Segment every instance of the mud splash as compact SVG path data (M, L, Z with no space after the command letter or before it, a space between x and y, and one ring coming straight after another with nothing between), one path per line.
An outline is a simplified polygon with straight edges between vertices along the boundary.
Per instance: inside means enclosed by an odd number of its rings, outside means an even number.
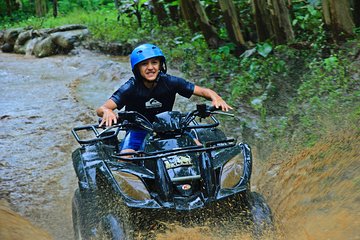
M353 240L360 239L360 179L359 175L360 165L360 132L356 130L347 130L330 133L314 146L299 151L291 150L287 152L278 152L271 155L262 165L257 162L257 167L261 167L261 171L253 177L253 188L264 194L273 212L275 220L275 231L265 235L261 239L331 240ZM253 237L240 229L236 229L228 235L219 237L215 233L220 230L204 227L186 228L179 225L169 226L167 231L156 236L158 240L168 239L175 240L206 239L210 240L229 239L253 239Z
M36 227L31 223L15 212L10 209L5 202L1 201L0 204L0 239L9 240L31 239L44 240L52 240L53 238L46 232Z
M268 161L272 164L257 179L256 183L258 187L266 196L277 220L278 228L281 232L282 239L331 239L335 240L346 239L360 239L359 229L360 225L360 179L359 175L360 165L360 131L347 131L332 133L310 148L302 150L296 153L292 152L273 154Z

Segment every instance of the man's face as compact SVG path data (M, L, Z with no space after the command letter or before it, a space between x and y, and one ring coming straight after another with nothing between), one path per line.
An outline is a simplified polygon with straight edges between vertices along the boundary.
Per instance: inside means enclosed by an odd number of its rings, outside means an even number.
M150 58L152 59L145 60L139 63L139 70L142 77L149 81L154 81L157 77L159 73L160 65L161 63L160 58Z

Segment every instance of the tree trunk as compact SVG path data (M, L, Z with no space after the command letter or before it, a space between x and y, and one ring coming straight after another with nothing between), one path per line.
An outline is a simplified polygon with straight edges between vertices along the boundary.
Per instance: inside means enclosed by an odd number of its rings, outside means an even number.
M294 34L291 25L288 9L286 5L287 1L281 0L253 0L253 7L255 14L255 19L259 41L264 41L269 38L273 40L277 44L283 44L294 39Z
M47 1L45 0L35 0L35 7L36 15L40 17L45 16L47 12Z
M291 23L289 12L285 1L283 0L273 0L273 9L274 13L272 16L272 21L275 31L277 41L276 42L281 44L286 43L294 39L294 35Z
M194 32L196 32L200 30L198 26L196 23L197 17L192 4L191 1L187 0L180 0L180 9L183 17L189 28Z
M324 21L326 27L330 32L334 41L342 41L349 37L353 35L352 31L355 26L353 19L352 21L351 13L350 4L349 0L322 0L323 17Z
M358 0L354 0L353 7L353 14L354 22L356 27L360 27L360 1Z
M23 3L19 0L12 0L11 3L13 12L14 11L18 11L20 8L22 4Z
M11 16L12 13L11 9L11 5L10 0L6 0L6 4L7 16Z
M220 7L223 13L223 15L230 40L238 46L245 45L245 43L240 27L235 6L232 0L219 0Z
M158 0L152 0L152 3L154 7L154 11L156 16L157 16L158 21L161 26L165 26L169 25L168 17L163 4L158 2L160 1Z
M196 12L198 16L199 26L204 36L207 43L210 48L218 48L220 45L220 39L216 31L215 27L210 24L207 16L204 9L199 0L192 0L194 4Z
M57 0L53 0L53 14L54 18L56 18L58 14L58 1Z
M274 35L271 24L270 19L270 13L267 8L267 4L266 1L260 0L253 0L252 5L253 3L253 8L255 21L258 40L259 41L261 42L271 38L272 35Z
M179 7L176 5L172 5L170 4L174 2L174 0L165 0L165 3L169 4L168 5L171 20L175 21L173 22L178 22L179 20Z

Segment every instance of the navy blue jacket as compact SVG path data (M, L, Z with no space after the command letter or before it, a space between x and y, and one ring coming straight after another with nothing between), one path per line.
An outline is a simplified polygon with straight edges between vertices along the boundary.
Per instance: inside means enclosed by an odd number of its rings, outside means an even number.
M110 97L117 105L117 109L121 109L125 106L125 111L136 111L142 114L152 122L156 114L166 111L171 111L175 101L175 97L177 93L186 98L190 98L193 94L195 85L182 78L166 74L160 73L157 84L154 88L150 89L145 86L142 81L139 81L132 77L125 83Z

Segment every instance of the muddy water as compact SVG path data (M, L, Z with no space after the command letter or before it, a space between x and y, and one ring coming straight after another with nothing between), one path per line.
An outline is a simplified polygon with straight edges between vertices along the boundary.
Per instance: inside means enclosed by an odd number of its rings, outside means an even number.
M60 56L40 59L31 57L0 53L0 82L1 86L0 103L0 197L10 203L12 209L24 216L36 225L47 231L56 239L73 239L71 212L71 199L77 184L71 161L71 152L78 146L70 134L71 128L86 123L90 123L96 120L93 107L87 104L79 104L79 99L74 98L75 86L84 79L88 80L90 75L96 77L92 86L94 91L112 92L111 86L97 85L110 71L116 71L120 74L128 71L128 63L119 62L114 68L103 67L111 60L103 56L98 56L88 53L84 53L77 56ZM100 96L92 103L97 104L105 100L107 96Z
M12 215L10 208L25 217L38 227L45 230L55 239L73 239L73 233L71 215L71 200L77 183L71 160L71 152L79 146L70 133L72 127L96 122L95 108L102 104L120 84L131 76L131 71L127 57L112 58L83 51L75 56L57 56L41 59L30 56L0 53L0 82L1 86L0 105L0 196L2 202L0 206L5 209L1 219L6 219L7 214ZM19 225L23 224L25 231L31 227L18 217ZM5 225L1 223L0 232L4 232Z
M77 184L71 161L71 153L78 145L70 134L71 127L94 122L96 118L94 111L119 85L122 79L128 79L130 72L127 58L111 58L86 52L73 56L59 56L43 59L0 53L0 141L0 198L9 202L11 208L29 220L36 226L46 231L55 239L73 239L71 212L71 199ZM299 152L289 152L271 156L269 165L256 163L256 172L253 179L253 188L264 194L275 214L277 231L274 239L359 239L360 180L358 176L360 155L359 151L360 141L359 133L349 132L341 132L336 135L331 135L313 147ZM171 224L165 233L156 235L158 239L220 239L212 234L209 227L187 228ZM226 239L252 239L240 230L221 238ZM28 223L18 218L17 225L26 227ZM191 104L183 105L179 99L180 108L192 108ZM263 239L273 239L275 235L271 234ZM1 223L0 233L5 229ZM45 235L40 232L38 239Z

